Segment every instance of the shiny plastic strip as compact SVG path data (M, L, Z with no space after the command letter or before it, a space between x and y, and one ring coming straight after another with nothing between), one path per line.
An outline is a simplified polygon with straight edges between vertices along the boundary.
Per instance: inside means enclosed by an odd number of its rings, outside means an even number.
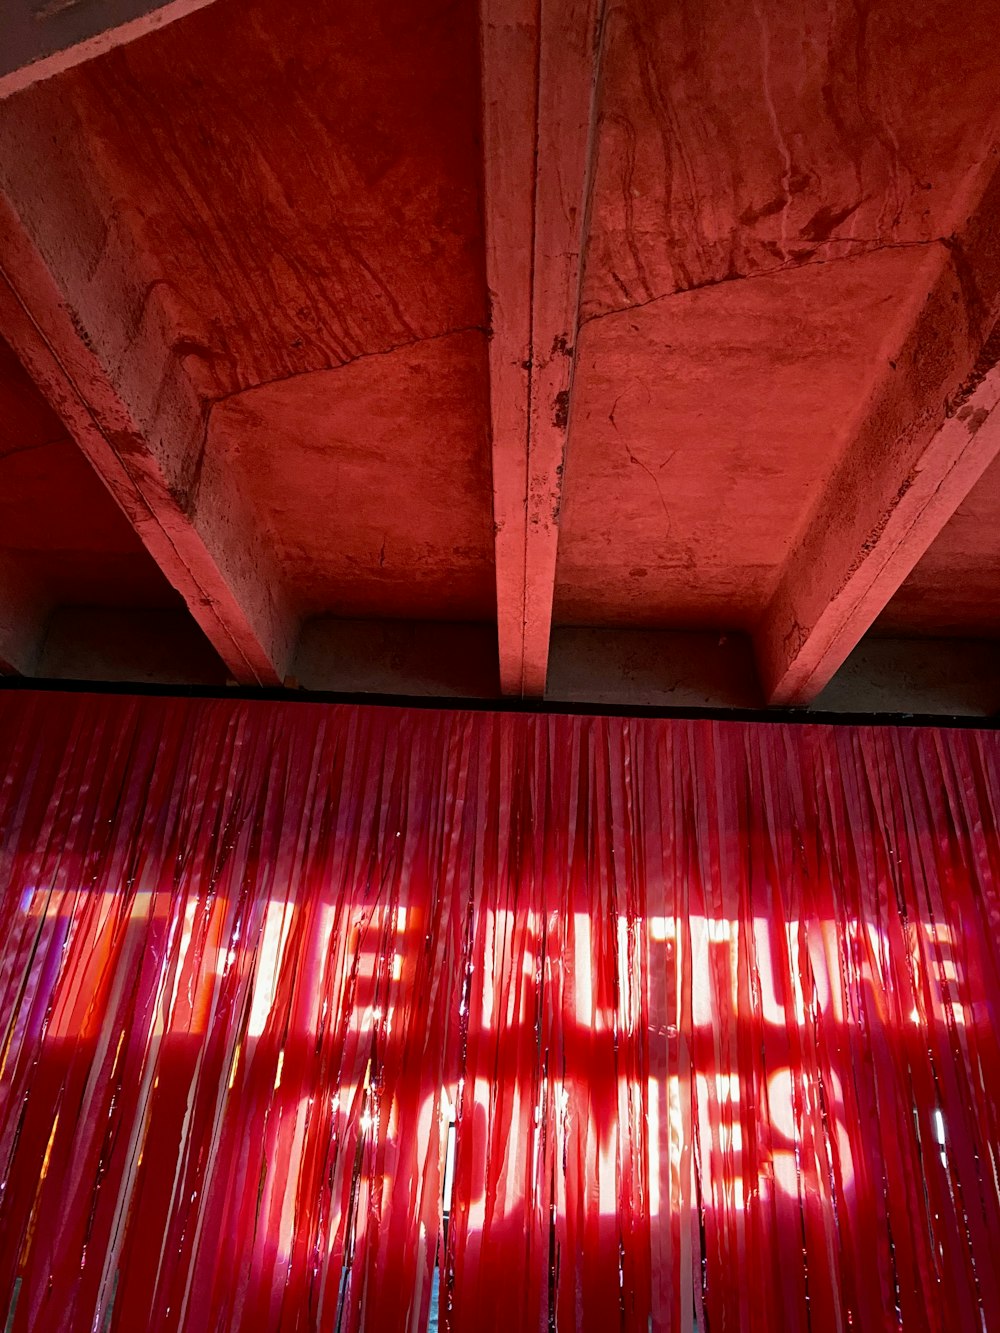
M0 695L0 1325L14 1333L265 1330L476 1330L748 1330L829 1333L1000 1329L1000 918L997 735L983 731L582 718L234 701L134 699L17 691Z

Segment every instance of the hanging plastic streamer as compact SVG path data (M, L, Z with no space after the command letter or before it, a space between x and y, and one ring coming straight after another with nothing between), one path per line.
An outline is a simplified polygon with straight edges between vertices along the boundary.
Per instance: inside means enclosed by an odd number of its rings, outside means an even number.
M0 696L0 1328L21 1331L254 1330L503 1330L995 1330L1000 1328L1000 1060L999 739L985 732L500 715L300 704L120 699L20 692Z

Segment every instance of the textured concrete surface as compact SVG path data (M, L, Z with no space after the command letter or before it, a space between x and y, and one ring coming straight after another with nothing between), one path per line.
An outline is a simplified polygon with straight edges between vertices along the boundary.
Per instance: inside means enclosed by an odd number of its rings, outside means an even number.
M499 696L496 633L493 625L390 621L363 621L316 619L305 623L294 665L296 683L304 689L446 698L495 698Z
M880 6L641 0L405 4L403 0L219 0L0 101L0 334L16 353L0 359L0 625L13 658L36 670L45 624L82 605L135 615L181 608L240 681L275 684L291 674L319 687L488 696L505 689L554 699L730 707L786 696L803 703L869 625L898 636L998 638L996 469L972 476L989 434L973 401L991 382L1000 278L999 0L886 0ZM142 671L143 652L94 614L110 636L92 671ZM842 670L866 698L888 698L859 676L866 640ZM964 425L963 449L930 448L948 422ZM179 634L176 678L196 670ZM39 412L17 405L34 379Z
M182 611L149 611L139 612L86 608L61 608L52 615L35 675L53 679L143 683L141 684L221 686L227 682L226 670L194 622Z
M912 713L987 717L1000 711L1000 643L980 640L944 639L867 638L863 640L811 706L811 711Z
M763 702L755 680L752 647L746 636L736 633L727 635L654 631L556 628L553 633L546 699L555 702L672 708L756 708Z

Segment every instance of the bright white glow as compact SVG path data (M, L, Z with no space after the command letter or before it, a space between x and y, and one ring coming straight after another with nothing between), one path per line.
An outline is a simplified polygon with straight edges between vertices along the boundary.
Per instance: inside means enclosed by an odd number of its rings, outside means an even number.
M720 1101L727 1103L737 1103L740 1098L740 1086L738 1074L717 1074L715 1078L716 1091Z
M938 1144L943 1147L945 1143L945 1126L943 1114L940 1109L935 1109L933 1113L933 1122L935 1138Z
M651 1218L658 1217L660 1209L660 1098L661 1081L649 1077L647 1089L647 1135L649 1174L649 1214Z
M596 1186L598 1198L598 1212L601 1217L616 1217L618 1209L617 1172L617 1160L614 1136L609 1136L606 1142L597 1144L597 1177Z
M796 1138L795 1098L795 1090L792 1072L789 1068L782 1068L773 1073L768 1080L768 1105L770 1122L787 1141L794 1142Z
M794 1152L782 1150L772 1153L772 1167L773 1175L776 1185L787 1195L793 1198L798 1197L798 1176Z
M924 929L929 940L950 945L954 942L951 930L947 924L941 923L924 923Z
M649 918L649 932L651 940L655 942L673 941L676 937L676 923L674 918L658 916Z
M732 938L734 931L739 929L737 924L724 918L707 918L705 924L708 938L710 942L717 943L727 942Z
M453 1192L456 1148L456 1133L453 1120L447 1130L443 1187L442 1196L444 1213L450 1212Z
M692 1021L696 1027L711 1027L713 1022L713 990L711 973L707 923L705 917L695 916L689 920L689 930L691 954L692 996Z
M267 906L261 942L259 947L248 1028L248 1036L259 1037L264 1031L274 998L282 959L293 912L293 906L281 900L272 900Z
M149 917L152 903L152 893L148 890L139 890L134 893L130 909L130 920L141 920Z
M648 939L664 949L649 950L652 968L672 959L670 975L691 975L693 1025L717 1031L721 1006L738 1007L738 987L748 954L754 958L760 985L760 1018L778 1028L805 1024L814 998L822 1014L845 1020L840 968L845 944L861 956L861 983L882 1004L879 969L900 966L878 924L854 921L777 922L758 916L745 923L696 915L680 921L664 916L648 918ZM693 1141L692 1106L698 1121L707 1172L718 1172L717 1152L726 1153L726 1170L709 1183L739 1207L746 1191L757 1190L756 1176L745 1181L739 1076L710 1073L648 1081L646 1118L651 1212L668 1207ZM795 1196L799 1187L794 1145L802 1139L821 1160L812 1159L799 1142L804 1183L827 1170L826 1153L833 1155L845 1185L854 1181L841 1084L834 1074L826 1077L829 1141L821 1124L817 1086L808 1073L779 1069L771 1072L766 1089L775 1146L770 1169L778 1188ZM482 985L482 1023L490 1030L502 1024L506 1015L493 1012L502 995L508 1020L521 977L534 978L537 952L535 920L504 910L489 914L485 967L477 966L475 982ZM575 911L565 928L571 932L575 1018L583 1029L602 1028L613 1016L595 1006L593 954L604 958L615 949L624 1014L634 985L629 919L592 923L590 913ZM972 1021L973 1010L956 1001L964 970L947 925L928 924L909 933L920 999L932 1020ZM279 899L267 905L256 957L248 1029L251 1038L263 1034L273 1005L294 909ZM353 1030L364 1032L383 1020L382 1006L374 1006L374 977L381 941L374 923L394 920L397 934L420 927L420 915L398 906L392 916L371 914L359 974L361 984L352 1017ZM523 1149L517 1088L502 1125L489 1114L495 1089L485 1078L466 1090L467 1126L478 1116L477 1139L504 1136L507 1160L514 1163ZM194 969L185 965L205 903L191 898L174 928L165 975L172 973L171 1012L180 995L181 1014ZM418 1143L444 1143L443 1189L447 1207L454 1179L455 1109L444 1093L419 1113ZM602 1217L617 1211L618 1144L612 1136L596 1153L598 1206ZM366 1135L376 1127L379 1113L354 1085L342 1089L348 1115ZM547 1105L560 1137L576 1131L569 1114L572 1087L556 1084ZM316 959L324 958L333 938L336 910L326 905L318 910L310 944ZM626 1125L641 1090L623 1081L619 1089L620 1125ZM152 912L152 895L140 890L131 903L130 918L141 923ZM941 1110L932 1111L932 1136L945 1161L945 1123ZM45 896L29 889L21 897L22 912L43 911ZM386 1102L382 1128L390 1142L397 1132L397 1108ZM536 1105L533 1118L534 1170L539 1168L542 1113ZM220 948L215 968L220 976L235 963L236 948ZM404 943L391 956L391 981L401 981ZM512 1171L502 1188L511 1207L520 1186ZM471 1199L470 1224L482 1223L484 1202ZM313 990L317 1009L324 997L318 968ZM233 1088L241 1052L237 1046L228 1075ZM348 948L346 927L338 932L337 957ZM692 955L685 969L677 965L689 938ZM58 895L49 910L53 918L67 911ZM284 1051L278 1057L274 1088L282 1084ZM912 1024L926 1022L916 1004L908 1015ZM710 1118L707 1107L717 1100L723 1113ZM754 1132L754 1118L747 1109L749 1134ZM805 1104L795 1107L796 1085ZM507 968L519 956L523 969Z
M592 962L591 945L591 926L589 913L576 912L573 919L574 941L574 982L576 1001L576 1018L583 1029L590 1029L593 1024Z

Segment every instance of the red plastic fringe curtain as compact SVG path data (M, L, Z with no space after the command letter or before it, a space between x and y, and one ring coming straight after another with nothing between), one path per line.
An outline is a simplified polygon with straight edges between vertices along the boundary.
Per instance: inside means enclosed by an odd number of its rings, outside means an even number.
M433 1314L451 1330L997 1330L1000 1326L997 737L979 732L527 716L224 701L133 700L16 692L0 696L0 1320L10 1330L425 1330Z

